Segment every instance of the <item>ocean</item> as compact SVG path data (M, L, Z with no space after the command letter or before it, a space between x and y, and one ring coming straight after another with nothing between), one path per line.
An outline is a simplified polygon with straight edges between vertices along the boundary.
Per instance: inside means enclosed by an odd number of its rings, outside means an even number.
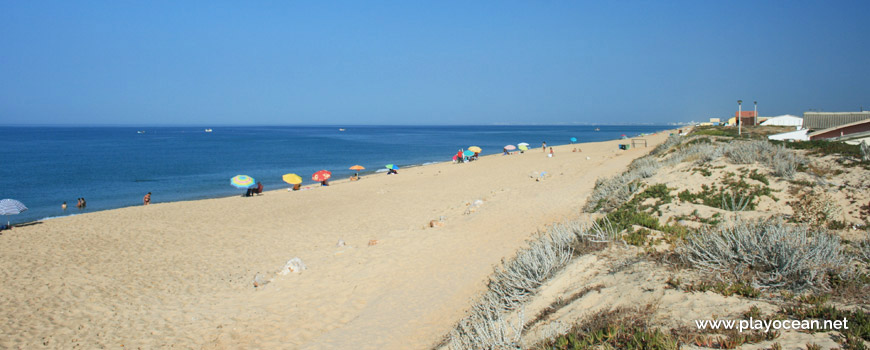
M571 136L581 142L601 141L671 129L667 126L603 126L347 126L343 132L337 126L299 126L215 127L209 134L199 127L0 127L0 198L18 199L30 209L23 213L8 217L14 224L142 204L142 196L152 191L152 203L189 200L241 195L244 191L231 186L229 179L238 174L248 175L263 183L265 190L289 187L281 178L285 173L297 173L313 185L310 174L322 169L333 171L333 180L349 177L353 172L348 167L358 164L367 167L363 174L379 171L390 163L405 167L452 160L458 149L476 145L483 149L482 155L501 153L505 145L525 142L538 149L543 141L552 146L570 143ZM82 210L75 207L78 197L86 198L87 207ZM60 208L63 201L69 205L65 211Z

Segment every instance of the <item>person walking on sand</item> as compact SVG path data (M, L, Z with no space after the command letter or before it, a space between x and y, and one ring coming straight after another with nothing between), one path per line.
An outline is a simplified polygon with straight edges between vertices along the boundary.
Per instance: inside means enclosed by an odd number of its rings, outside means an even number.
M543 141L542 144L542 148L543 152L546 152L547 145L546 141Z
M143 198L143 205L149 205L151 200L151 192L148 192Z

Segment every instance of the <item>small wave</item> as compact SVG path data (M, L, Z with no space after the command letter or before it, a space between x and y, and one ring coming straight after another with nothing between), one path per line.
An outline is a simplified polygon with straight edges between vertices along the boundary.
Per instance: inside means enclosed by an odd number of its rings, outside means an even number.
M135 179L134 182L156 182L159 180L147 179Z
M379 169L374 172L378 173L386 172L389 170L385 169Z
M69 215L51 216L42 218L36 221L43 221L47 220L60 218L74 216L80 214L70 214Z

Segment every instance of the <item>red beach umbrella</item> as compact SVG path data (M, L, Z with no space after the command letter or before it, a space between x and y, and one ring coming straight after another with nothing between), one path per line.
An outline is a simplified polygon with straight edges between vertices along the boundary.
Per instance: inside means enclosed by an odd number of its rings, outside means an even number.
M320 182L324 181L330 178L332 173L326 170L321 170L316 172L312 175L312 180Z

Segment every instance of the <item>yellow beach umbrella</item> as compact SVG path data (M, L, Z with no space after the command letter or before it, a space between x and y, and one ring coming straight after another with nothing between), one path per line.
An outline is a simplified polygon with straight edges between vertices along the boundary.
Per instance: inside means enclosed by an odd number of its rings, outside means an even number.
M522 145L521 143L518 148L523 151L524 151L528 150L528 146L526 145Z
M296 174L291 173L289 174L284 174L282 178L286 183L295 185L297 184L301 184L302 180L300 176Z
M472 146L467 149L469 150L476 153L479 153L483 150L479 147L475 146Z

